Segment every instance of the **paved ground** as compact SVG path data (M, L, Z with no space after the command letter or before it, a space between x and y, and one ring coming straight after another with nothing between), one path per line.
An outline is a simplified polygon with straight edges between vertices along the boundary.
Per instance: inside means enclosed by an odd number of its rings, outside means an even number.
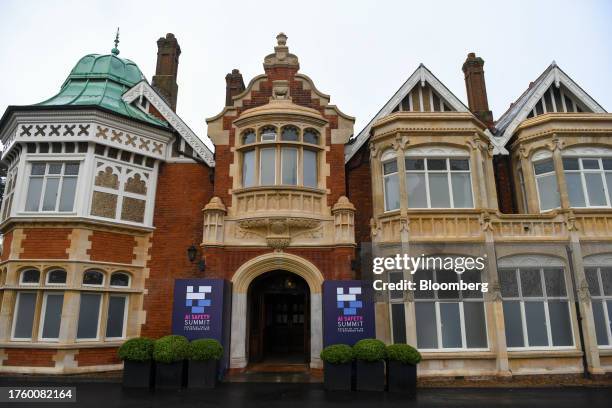
M221 408L308 408L344 407L348 408L417 407L527 407L531 408L550 407L558 408L567 407L609 407L612 400L612 387L580 388L513 389L435 388L420 389L415 400L410 400L406 396L386 393L350 392L325 392L320 384L223 383L213 391L182 390L178 392L162 392L135 390L123 390L118 382L85 382L81 380L74 382L64 381L60 383L56 381L45 382L41 379L33 381L30 376L26 381L0 377L0 386L34 385L41 386L55 386L64 385L77 387L77 403L56 404L52 403L36 404L5 404L1 407L21 406L56 407L63 406L68 407L107 408L156 407L173 408L178 407Z

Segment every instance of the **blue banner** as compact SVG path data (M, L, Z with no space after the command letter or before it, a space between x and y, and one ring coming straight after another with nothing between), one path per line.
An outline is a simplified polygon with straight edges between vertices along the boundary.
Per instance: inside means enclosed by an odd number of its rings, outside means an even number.
M323 282L323 312L324 318L323 337L324 347L334 344L347 344L352 346L358 341L365 338L375 338L375 318L372 288L368 283L358 280L328 281Z

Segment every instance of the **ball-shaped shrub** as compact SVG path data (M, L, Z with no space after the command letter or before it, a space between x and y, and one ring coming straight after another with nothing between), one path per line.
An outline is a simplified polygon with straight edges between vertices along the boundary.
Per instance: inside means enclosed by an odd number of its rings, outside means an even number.
M189 342L184 336L176 335L168 335L156 340L154 344L153 357L156 362L165 363L172 363L181 361L187 358L189 346Z
M118 351L119 359L126 361L144 362L152 360L154 340L146 337L141 337L137 338L133 338L128 340L122 344Z
M354 356L353 349L349 345L343 344L335 344L327 347L322 350L320 354L321 359L325 362L332 364L342 364L349 363L354 360Z
M393 344L386 347L386 351L388 360L393 361L397 361L403 364L409 364L414 365L418 364L421 360L421 354L413 347L407 344Z
M353 347L353 351L356 359L361 361L374 362L384 360L386 356L386 349L385 345L382 341L375 339L364 339L357 342Z
M190 360L200 361L213 360L219 360L223 355L223 347L217 340L213 339L197 339L189 343L188 356Z

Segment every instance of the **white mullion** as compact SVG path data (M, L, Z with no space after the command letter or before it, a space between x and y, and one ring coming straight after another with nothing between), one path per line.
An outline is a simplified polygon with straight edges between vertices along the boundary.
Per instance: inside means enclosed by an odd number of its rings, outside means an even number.
M590 200L586 182L585 171L582 164L582 158L578 158L579 166L579 171L581 176L581 180L583 188L583 193L585 200L585 205L590 208Z
M460 317L461 332L462 342L462 348L467 348L466 329L465 324L464 307L464 303L462 299L458 302Z
M46 190L47 182L48 178L46 174L43 177L43 181L41 189L41 195L39 199L38 207L36 211L38 212L42 212L43 211L44 199L46 192Z
M602 158L598 158L599 165L600 169L599 172L601 179L602 177L602 182L604 190L604 193L606 201L606 205L608 208L611 204L609 197L609 192L607 186L606 173L603 166L603 162Z
M423 157L424 170L425 178L426 194L427 204L427 208L431 208L431 202L429 184L429 173L427 159Z
M549 89L549 93L551 98L551 102L553 109L554 112L558 112L558 111L555 100L554 95L553 89L552 86Z
M450 208L455 208L454 203L453 192L452 187L451 176L450 163L450 159L446 157L446 169L447 181L449 193L449 198Z
M523 335L523 339L524 343L523 347L529 347L528 335L527 330L526 317L524 305L524 298L522 292L521 279L520 272L520 268L515 268L515 272L517 280L520 310L521 314L521 322Z
M542 288L543 298L545 316L545 320L548 342L548 347L553 347L554 345L552 337L552 333L550 319L548 304L548 296L546 291L545 278L543 268L539 268L540 275L541 281L540 283Z
M444 347L443 343L442 330L442 325L440 311L439 307L440 303L437 298L436 298L434 302L436 318L436 328L438 340L438 349L443 349Z

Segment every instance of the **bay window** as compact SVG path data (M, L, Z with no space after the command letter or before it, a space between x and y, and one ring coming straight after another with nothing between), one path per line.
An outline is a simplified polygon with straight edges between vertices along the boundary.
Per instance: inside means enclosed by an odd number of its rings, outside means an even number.
M598 346L612 346L612 267L608 266L594 266L585 268L585 273L591 299L594 322L597 342Z
M283 186L300 186L317 188L319 184L318 167L318 150L313 145L319 145L319 133L310 127L302 131L296 126L288 125L280 128L280 137L278 137L277 128L272 126L263 126L258 133L252 129L248 129L242 132L240 139L241 145L247 147L241 151L241 171L242 187L285 185Z
M25 206L25 211L32 212L73 212L75 199L78 175L80 166L78 162L32 162L30 165L30 171Z
M488 348L486 321L483 293L479 291L430 290L432 291L418 290L414 292L415 298L415 311L418 348L426 350L483 349ZM476 283L481 282L481 272L476 270L467 271L460 275L452 270L439 270L435 271L419 270L414 274L413 278L419 288L421 280L430 280L439 283L451 283L456 282L460 279L468 283Z
M563 266L536 267L522 266L513 268L503 267L498 269L503 303L506 339L508 348L537 348L568 347L574 345L571 323L570 304L568 299Z
M573 207L610 207L612 203L612 158L563 157L563 165L570 204Z
M560 200L556 175L552 158L548 158L533 163L537 190L541 211L545 211L560 207Z

